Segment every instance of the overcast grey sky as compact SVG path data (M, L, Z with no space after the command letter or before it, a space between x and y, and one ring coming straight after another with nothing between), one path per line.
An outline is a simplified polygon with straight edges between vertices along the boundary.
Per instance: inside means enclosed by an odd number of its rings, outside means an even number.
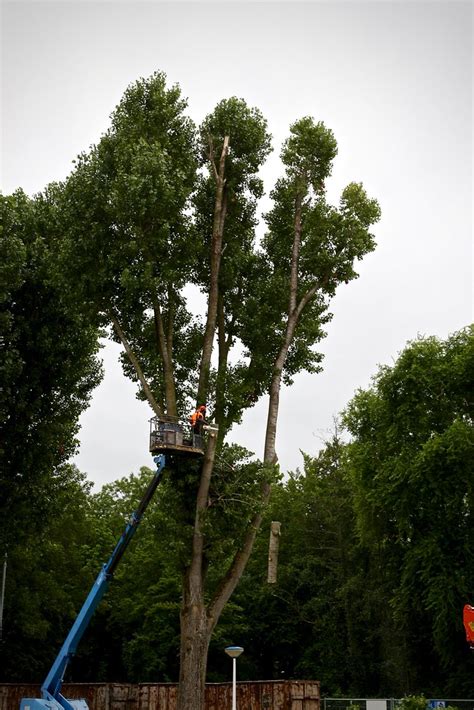
M37 2L2 2L2 147L1 188L6 194L21 186L29 195L41 190L48 182L65 178L77 153L96 142L108 126L110 114L129 83L158 69L166 72L171 83L178 82L189 102L189 114L198 124L220 99L235 95L260 108L269 122L275 149L263 171L267 194L280 173L279 150L292 121L309 114L333 129L340 148L327 194L335 202L346 183L359 180L381 204L382 219L375 229L379 248L361 263L359 280L339 289L331 309L334 315L321 348L325 355L323 374L298 376L293 387L283 392L277 447L283 470L302 465L300 449L312 454L320 448L320 437L358 388L367 386L379 364L391 363L406 342L420 334L446 336L472 321L472 3L468 2L173 2L93 2L89 1ZM76 463L99 485L151 463L147 450L148 406L135 400L134 386L123 377L117 362L118 346L110 345L103 350L107 374L82 421L81 450ZM248 415L232 437L261 456L266 413L263 399ZM260 205L264 211L269 205L267 196Z

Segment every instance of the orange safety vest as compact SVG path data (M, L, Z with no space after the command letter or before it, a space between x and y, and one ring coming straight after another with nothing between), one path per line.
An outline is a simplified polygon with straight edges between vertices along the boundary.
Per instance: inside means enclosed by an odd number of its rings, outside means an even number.
M193 413L190 418L190 422L192 426L195 426L196 422L204 419L202 412L198 410Z

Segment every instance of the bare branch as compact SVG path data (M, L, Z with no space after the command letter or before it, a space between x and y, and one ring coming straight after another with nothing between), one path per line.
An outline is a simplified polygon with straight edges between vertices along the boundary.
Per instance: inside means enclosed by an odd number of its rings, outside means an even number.
M253 548L256 535L260 527L264 513L261 511L254 515L248 526L246 534L242 545L235 555L231 564L226 574L219 585L213 598L209 604L207 613L208 619L208 629L210 633L215 625L225 605L231 596L238 583L247 563ZM265 482L262 488L262 502L263 506L267 505L270 495L271 487L269 483Z
M147 399L150 405L157 416L161 416L163 412L156 400L147 382L140 364L125 335L115 314L111 309L108 313L110 319L117 334L123 345L129 359L135 370Z

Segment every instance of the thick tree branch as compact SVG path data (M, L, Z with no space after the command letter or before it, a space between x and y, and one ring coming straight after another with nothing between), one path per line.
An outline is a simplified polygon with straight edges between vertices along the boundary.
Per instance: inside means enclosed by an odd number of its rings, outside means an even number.
M301 235L302 197L299 192L295 199L294 231L294 235L292 251L292 257L290 273L290 293L288 314L291 316L296 306L298 283L298 266L301 242Z
M319 289L324 288L329 281L330 273L327 273L323 278L318 280L308 289L288 316L285 333L285 338L275 361L269 395L269 405L265 441L264 460L267 464L276 461L276 431L278 416L282 373L285 365L289 349L300 317L304 309L314 297Z
M175 304L173 291L170 285L168 287L168 307L167 342L168 356L171 362L172 360L174 328Z
M254 515L250 522L242 545L235 555L231 564L226 574L219 585L213 598L208 607L207 615L208 619L208 627L209 633L211 633L220 616L223 609L236 587L246 566L254 545L255 538L261 524L264 513L260 511ZM262 492L262 502L263 506L267 505L270 496L271 488L270 483L264 482Z
M174 379L174 369L164 329L163 320L160 305L156 296L153 296L153 303L155 330L159 352L163 363L163 367L165 384L165 396L167 408L167 413L173 416L177 416L176 395Z
M225 185L225 163L229 142L229 136L225 136L220 161L214 210L213 229L211 245L210 284L207 315L200 368L197 402L202 404L206 399L212 350L216 324L218 293L218 283L222 250L222 243L227 204L226 196L224 191Z
M227 362L229 350L228 342L225 336L225 320L223 298L220 293L218 299L217 322L218 348L218 367L215 398L215 416L216 420L219 424L219 432L218 443L221 443L225 434L224 419L224 409L225 385L227 369Z
M113 325L115 331L122 343L129 359L135 370L147 399L150 405L157 416L161 416L163 412L156 400L147 382L140 364L127 339L123 331L117 318L113 312L109 311L108 315Z
M279 409L279 403L282 373L297 321L294 315L288 320L287 325L285 340L281 348L274 365L272 379L269 394L269 406L268 410L264 452L264 463L276 463L277 459L276 450L276 432Z
M203 516L208 506L209 492L210 482L214 464L217 436L216 432L211 431L209 435L207 447L202 469L199 487L196 502L196 507L194 528L192 546L192 552L191 563L188 570L188 578L195 595L200 595L202 592L203 576L203 554L204 538L202 530L203 520Z

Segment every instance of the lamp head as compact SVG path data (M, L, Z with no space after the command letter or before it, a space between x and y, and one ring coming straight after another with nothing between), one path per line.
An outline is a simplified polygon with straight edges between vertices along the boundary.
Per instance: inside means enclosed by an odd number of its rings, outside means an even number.
M236 658L242 654L244 650L244 648L239 646L229 646L225 648L225 650L226 654L230 656L232 658Z

